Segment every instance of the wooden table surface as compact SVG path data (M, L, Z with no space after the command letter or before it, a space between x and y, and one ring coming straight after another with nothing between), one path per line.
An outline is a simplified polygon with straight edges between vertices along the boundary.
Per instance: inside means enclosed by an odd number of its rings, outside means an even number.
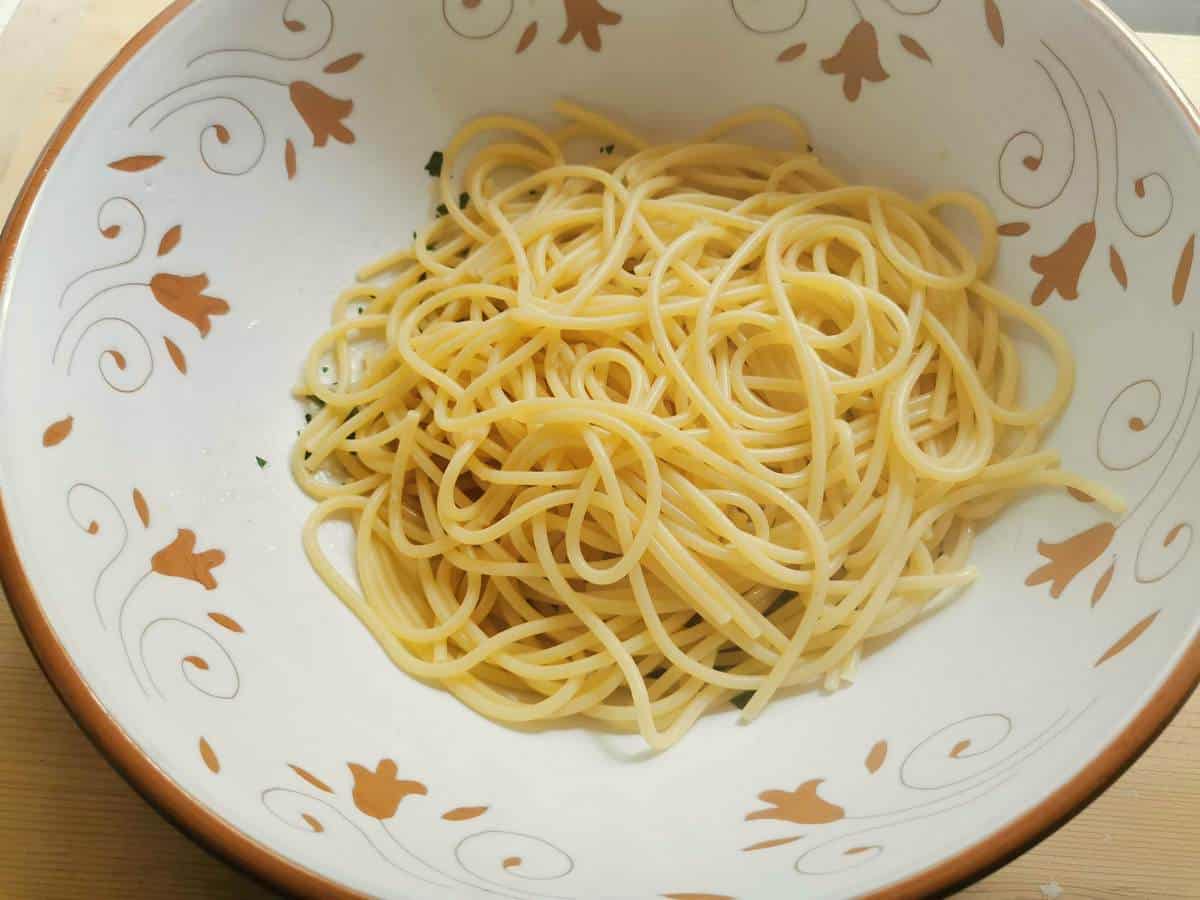
M268 892L207 854L166 823L107 765L56 699L19 634L7 604L0 604L0 898L270 897ZM1200 697L1198 693L1149 751L1111 789L1065 827L1029 853L966 891L964 896L1016 898L1200 898ZM24 0L0 38L0 208L7 211L46 138L87 83L126 40L164 5L164 0ZM1151 36L1151 46L1194 96L1200 97L1200 38Z

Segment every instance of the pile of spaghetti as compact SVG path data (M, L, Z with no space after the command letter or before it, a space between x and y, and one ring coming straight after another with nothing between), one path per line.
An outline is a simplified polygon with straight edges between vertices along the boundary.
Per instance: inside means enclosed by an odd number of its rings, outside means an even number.
M1064 339L1041 318L985 283L996 250L995 221L979 199L955 192L917 203L882 188L845 183L821 163L800 123L777 110L749 110L689 142L653 145L611 120L563 102L564 125L554 133L513 117L485 117L471 123L446 147L440 176L441 212L406 248L366 270L336 305L333 326L310 350L299 392L323 405L296 444L292 465L300 484L319 503L304 529L305 548L318 573L370 629L400 669L446 687L478 712L504 722L543 722L581 715L668 747L713 705L736 698L749 720L782 688L851 679L866 641L896 631L977 574L967 560L975 527L1033 485L1073 486L1116 509L1117 497L1058 468L1058 454L1038 449L1042 432L1070 399L1074 363ZM1012 319L1040 336L1057 366L1057 381L1035 408L1019 406L1021 364L1006 325ZM349 517L356 529L355 573L339 573L323 551L317 532L330 517ZM970 251L936 215L952 205L977 220L983 247ZM752 145L735 138L750 124L779 126L791 149Z

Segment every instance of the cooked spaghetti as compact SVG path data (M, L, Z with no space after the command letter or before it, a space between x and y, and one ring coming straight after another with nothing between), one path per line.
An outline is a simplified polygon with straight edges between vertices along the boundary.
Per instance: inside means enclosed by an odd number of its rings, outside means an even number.
M304 528L304 547L320 575L407 673L440 684L485 716L506 722L544 722L577 715L641 734L654 749L669 746L714 704L737 698L748 721L782 688L851 679L866 642L895 631L977 576L968 558L974 530L1022 492L1037 486L1073 486L1115 509L1121 502L1107 490L1060 470L1058 454L1038 448L1043 432L1068 402L1075 374L1069 346L1047 321L985 283L996 253L996 223L981 200L953 192L916 203L888 189L844 182L821 163L799 121L777 110L752 109L685 143L653 144L596 113L563 102L564 127L552 133L518 118L491 116L471 122L448 144L440 173L440 213L406 248L368 268L335 305L332 327L311 348L299 392L320 407L296 444L291 467L318 505ZM1020 322L1041 339L1057 367L1057 380L1036 407L1019 406L1022 363L1006 325ZM347 516L355 526L354 575L338 572L317 540L322 522ZM970 250L936 214L947 206L965 210L979 225L981 249ZM734 139L746 125L775 125L794 146L778 150Z

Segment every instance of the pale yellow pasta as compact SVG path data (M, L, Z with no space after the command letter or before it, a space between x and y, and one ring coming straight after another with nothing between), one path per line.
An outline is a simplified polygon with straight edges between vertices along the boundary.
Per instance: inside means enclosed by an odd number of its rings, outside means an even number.
M640 734L656 750L674 743L704 711L737 695L749 720L782 688L849 681L869 641L902 628L976 577L968 557L974 530L1022 492L1037 486L1072 486L1118 510L1111 491L1067 474L1039 441L1073 392L1074 363L1066 341L1038 315L985 283L996 254L996 225L985 205L970 194L943 193L922 204L883 188L845 183L820 162L800 121L775 109L755 109L723 121L692 142L656 145L594 112L563 103L566 126L553 134L527 121L495 115L472 122L448 144L440 176L441 214L409 246L371 267L335 306L333 326L310 350L298 392L321 406L296 444L291 468L318 504L304 529L304 547L318 572L406 673L436 681L485 716L505 722L546 722L576 715ZM1058 374L1030 408L1020 407L1021 361L1004 325L1015 319L1043 340ZM337 572L317 536L324 521L348 517L356 532L352 574ZM974 253L935 213L952 205L977 221L982 249ZM741 128L776 125L784 149L737 142Z

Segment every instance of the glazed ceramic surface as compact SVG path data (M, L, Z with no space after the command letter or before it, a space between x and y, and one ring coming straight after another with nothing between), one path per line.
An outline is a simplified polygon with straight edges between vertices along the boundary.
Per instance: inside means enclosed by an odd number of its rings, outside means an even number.
M200 0L175 6L76 117L9 232L0 349L0 486L14 552L3 573L21 619L74 664L72 674L136 747L136 757L184 797L178 819L220 821L235 858L280 860L314 894L341 888L384 897L841 897L889 887L958 859L958 877L996 861L1005 829L1023 816L1026 842L1060 816L1043 803L1099 759L1100 786L1165 716L1126 730L1168 680L1194 682L1200 549L1194 546L1200 483L1200 261L1200 135L1193 112L1100 6L1081 0L1034 4L1011 0L427 0L409 3L338 0ZM786 695L746 728L731 705L705 717L678 747L655 757L633 737L576 727L515 731L479 717L447 694L402 675L307 565L298 532L312 505L291 480L286 460L304 413L290 395L302 358L357 268L408 242L436 204L425 162L472 115L510 111L545 120L559 96L590 104L657 136L679 136L751 104L779 104L808 120L818 153L851 176L917 193L963 188L987 198L1003 224L997 282L1062 327L1081 361L1074 402L1047 439L1071 467L1120 491L1130 511L1114 520L1083 496L1053 490L1019 503L985 531L973 555L983 577L952 604L871 651L851 689ZM1045 387L1050 364L1027 342L1030 398Z

